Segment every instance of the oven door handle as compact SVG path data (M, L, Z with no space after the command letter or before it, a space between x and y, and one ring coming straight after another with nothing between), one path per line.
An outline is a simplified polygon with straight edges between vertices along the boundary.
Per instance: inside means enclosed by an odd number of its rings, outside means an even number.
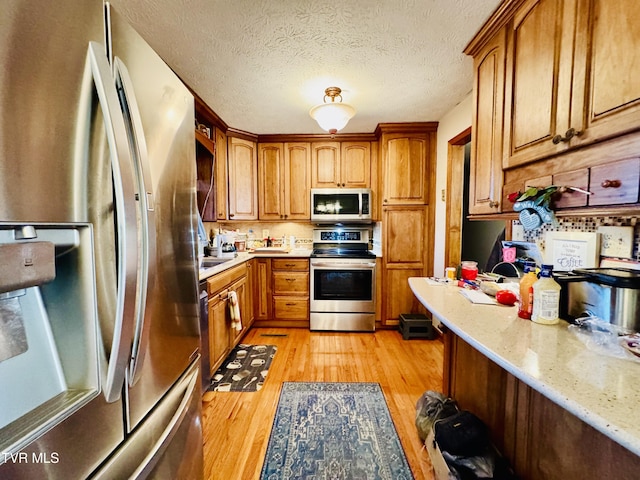
M322 262L320 263L312 263L311 268L321 267L324 268L339 268L362 269L366 269L375 268L376 264L374 263L364 263L358 264L348 263L326 262Z

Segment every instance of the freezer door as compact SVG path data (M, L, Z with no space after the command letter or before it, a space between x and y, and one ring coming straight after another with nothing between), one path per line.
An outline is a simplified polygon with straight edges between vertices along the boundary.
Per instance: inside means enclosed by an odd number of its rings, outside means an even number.
M91 480L134 479L159 479L201 480L203 476L203 456L201 412L199 357L194 362L148 418L143 421L127 441L95 475L91 476Z
M194 127L194 97L166 64L117 12L107 3L106 16L109 29L108 50L123 109L130 122L132 150L139 163L139 195L146 197L147 206L140 213L139 228L148 230L147 266L150 282L146 287L139 281L137 298L147 297L144 304L139 303L138 325L133 346L133 357L128 373L128 387L125 391L127 403L126 421L130 432L149 413L193 361L199 349L198 293L196 252L197 244L197 223ZM97 249L113 249L112 244L98 244ZM138 260L140 271L146 260ZM140 242L145 243L144 232Z

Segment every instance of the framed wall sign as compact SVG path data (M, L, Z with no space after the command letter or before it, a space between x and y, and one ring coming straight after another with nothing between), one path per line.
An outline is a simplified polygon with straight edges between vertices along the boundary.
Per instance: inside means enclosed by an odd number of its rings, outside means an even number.
M553 265L554 271L570 271L577 268L595 268L599 266L599 255L600 251L599 238L599 234L594 232L579 232L553 231L546 233L545 242L545 263Z

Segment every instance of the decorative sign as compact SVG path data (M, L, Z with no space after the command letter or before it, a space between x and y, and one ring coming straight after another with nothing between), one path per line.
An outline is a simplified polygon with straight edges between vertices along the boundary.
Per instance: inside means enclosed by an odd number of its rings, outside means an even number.
M599 236L597 233L585 232L547 232L545 242L545 263L552 264L555 271L570 271L577 268L593 268L598 267L599 259Z

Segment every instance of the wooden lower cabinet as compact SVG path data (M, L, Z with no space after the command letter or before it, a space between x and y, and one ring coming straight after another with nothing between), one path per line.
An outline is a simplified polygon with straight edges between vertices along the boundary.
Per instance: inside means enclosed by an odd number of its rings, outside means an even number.
M224 360L232 348L236 346L250 327L253 319L253 311L248 279L249 267L246 262L211 277L207 281L209 301L208 305L209 317L209 340L210 372L212 376ZM240 307L243 328L239 331L231 328L229 295L232 291L236 293Z
M309 260L305 258L259 258L256 265L254 299L255 325L265 327L309 327Z
M637 479L640 468L640 458L604 435L503 369L450 331L445 333L444 381L443 386L445 393L457 401L460 407L472 411L490 427L492 440L511 464L519 478L523 480L616 479Z

